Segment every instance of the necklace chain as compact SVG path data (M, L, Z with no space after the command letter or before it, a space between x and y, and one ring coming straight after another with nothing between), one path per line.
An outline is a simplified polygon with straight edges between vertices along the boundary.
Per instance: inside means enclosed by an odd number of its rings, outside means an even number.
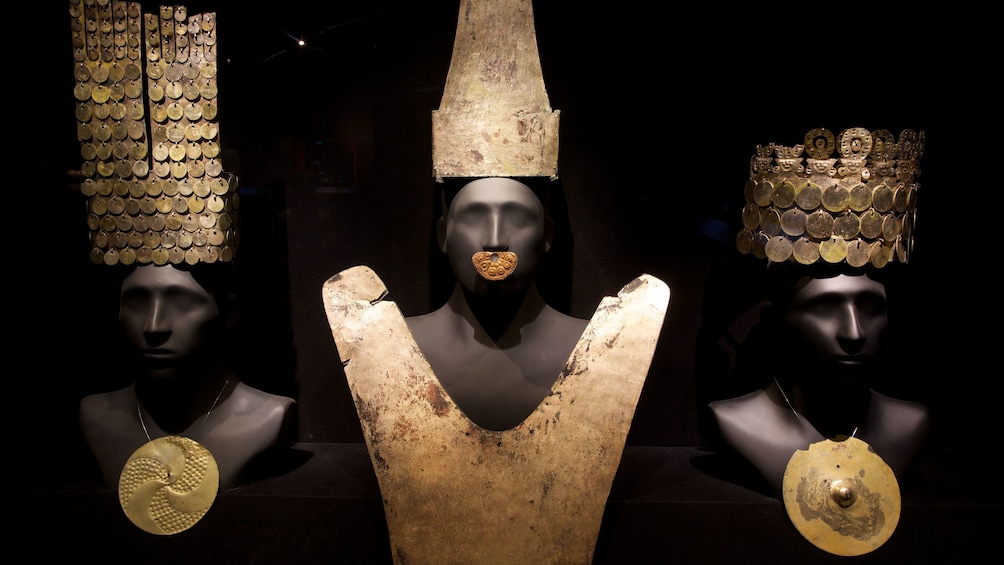
M786 403L789 408L803 425L808 425L814 429L811 423L807 422L797 410L793 406L783 388L778 381L776 377L774 377L774 382ZM858 430L857 424L849 437L855 437Z
M213 410L214 410L227 387L231 378L228 375L228 377L215 399L209 410L196 430L196 435L201 431ZM137 396L137 413L144 433L148 440L148 441L152 441L143 417L140 403Z

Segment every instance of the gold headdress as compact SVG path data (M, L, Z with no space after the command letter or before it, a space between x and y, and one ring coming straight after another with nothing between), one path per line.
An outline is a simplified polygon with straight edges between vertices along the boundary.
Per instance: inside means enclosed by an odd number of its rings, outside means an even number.
M478 1L462 0L453 53L440 108L432 113L433 131L433 174L438 182L446 177L557 177L559 111L552 111L544 85L536 38L531 0Z
M238 243L237 214L239 206L236 177L223 171L218 124L215 12L188 16L185 6L161 6L158 14L142 14L139 2L80 0L70 2L74 66L77 130L83 160L81 190L88 199L92 262L110 264L164 264L228 262L232 260Z
M889 130L869 131L863 128L848 128L835 137L831 131L820 128L807 132L803 143L789 147L777 144L757 147L757 154L751 159L750 178L745 189L745 205L742 216L743 228L736 237L739 251L778 263L789 261L807 265L822 261L833 264L842 262L854 267L872 266L880 268L891 262L907 263L912 251L918 189L919 161L923 151L924 133L905 129L897 139Z

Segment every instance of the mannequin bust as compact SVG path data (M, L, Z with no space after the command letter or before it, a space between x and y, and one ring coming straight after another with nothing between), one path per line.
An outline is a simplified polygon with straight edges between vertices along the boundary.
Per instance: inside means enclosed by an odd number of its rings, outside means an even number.
M510 178L486 177L464 184L444 209L437 226L438 247L447 255L457 283L446 304L432 313L406 318L407 325L444 389L469 418L485 429L508 430L523 421L549 393L588 322L559 312L544 302L533 279L538 265L552 243L553 224L542 201L526 183ZM500 281L487 280L473 268L472 257L476 252L514 252L518 260L511 275Z
M146 264L134 268L121 283L119 320L130 364L136 378L132 384L120 390L87 396L80 402L80 424L83 436L95 457L106 487L116 489L123 467L134 451L147 442L166 435L181 435L197 441L211 452L219 468L220 490L235 488L248 478L251 465L262 461L265 455L292 442L296 404L293 399L268 393L244 384L232 371L226 357L228 336L238 320L238 299L232 287L234 273L232 262L183 266Z
M445 305L427 314L405 318L388 296L382 281L365 265L347 269L328 279L322 289L325 309L381 489L395 563L590 562L607 500L669 303L669 287L654 277L641 275L623 287L616 297L604 297L589 321L566 315L547 305L533 278L550 243L551 220L533 182L510 177L485 177L474 180L451 179L460 188L437 224L438 244L447 255L457 281Z
M591 563L607 499L668 306L669 286L650 275L640 275L622 288L616 297L605 296L588 322L549 307L535 282L545 253L552 249L555 226L549 207L550 183L557 179L558 112L551 110L543 83L530 2L523 0L461 1L454 50L440 108L433 112L433 176L443 193L441 218L436 218L437 247L446 255L456 282L444 305L431 313L405 318L376 274L365 266L351 267L329 278L322 287L324 306L381 491L394 563Z
M765 387L740 397L709 404L724 441L757 470L774 496L781 492L786 465L795 451L807 449L813 443L842 436L855 437L868 443L901 480L920 457L929 431L929 414L924 405L883 395L873 389L883 376L887 353L888 316L886 286L876 274L819 269L804 272L787 265L770 264L773 270L791 270L779 278L775 293L761 311L762 334L771 338L759 354L770 361Z

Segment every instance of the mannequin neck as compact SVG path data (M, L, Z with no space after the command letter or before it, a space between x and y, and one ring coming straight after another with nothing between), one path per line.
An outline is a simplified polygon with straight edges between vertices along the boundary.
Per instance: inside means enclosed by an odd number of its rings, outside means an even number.
M180 434L194 425L199 425L213 409L224 401L228 392L224 388L231 390L237 382L225 364L221 362L201 370L166 379L154 378L146 375L135 382L136 399L148 416L164 431L171 434Z
M465 289L462 285L458 284L448 302L451 308L465 318L469 316L478 323L493 342L502 345L507 335L518 334L522 327L534 321L546 306L535 285L532 281L526 288L513 293L497 294L493 293L483 294L475 294Z
M851 437L864 421L869 409L871 398L871 389L866 381L856 381L850 384L845 381L841 386L826 386L826 379L821 379L822 383L791 379L779 378L777 384L791 406L800 416L810 424L825 438L832 438L841 435Z

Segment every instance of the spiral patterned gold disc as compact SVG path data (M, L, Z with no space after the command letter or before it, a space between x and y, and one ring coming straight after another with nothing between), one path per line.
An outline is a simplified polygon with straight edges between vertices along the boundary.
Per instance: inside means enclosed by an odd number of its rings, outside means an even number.
M120 476L118 490L120 503L127 517L137 526L147 532L158 535L173 535L191 528L204 516L214 502L219 488L219 472L217 464L210 451L194 440L179 436L165 436L148 442L135 451L127 461Z

